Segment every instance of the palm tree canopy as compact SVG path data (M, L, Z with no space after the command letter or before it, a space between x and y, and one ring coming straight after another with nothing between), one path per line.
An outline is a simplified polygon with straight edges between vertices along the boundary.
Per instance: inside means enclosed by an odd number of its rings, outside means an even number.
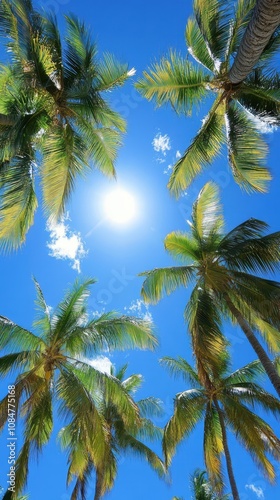
M214 492L211 484L207 477L206 471L202 471L198 469L191 475L191 484L193 492L192 500L229 500L229 495L221 495L223 496L218 495Z
M260 277L258 273L275 271L279 267L280 257L280 232L266 234L268 227L265 222L255 219L250 219L242 223L226 234L224 232L224 220L222 215L217 186L210 182L204 186L193 206L192 218L189 224L190 228L188 233L172 232L165 239L165 248L174 258L180 260L181 266L152 270L140 274L145 277L142 289L142 295L145 301L155 303L166 293L170 293L180 286L187 286L194 283L188 304L185 310L185 317L188 322L190 331L195 331L195 340L199 342L198 332L202 335L200 353L204 358L212 353L218 364L217 353L225 348L220 332L222 315L229 313L225 297L229 297L251 325L262 334L270 349L275 352L280 352L279 316L280 283ZM231 320L236 321L230 312ZM202 347L205 341L208 348Z
M280 401L258 385L257 380L263 370L259 361L254 361L232 373L228 372L229 366L228 362L222 364L219 376L208 373L208 387L201 385L197 372L182 358L174 359L167 356L160 361L174 374L181 375L188 380L191 388L176 395L174 406L174 413L165 428L163 445L167 464L170 464L177 446L183 439L188 437L200 420L204 419L204 454L205 464L212 484L219 488L223 482L221 458L224 450L221 427L215 403L218 402L221 407L227 427L233 431L237 438L251 454L253 459L271 481L275 480L275 469L266 454L271 454L275 459L280 456L280 442L270 426L254 412L256 408L260 408L279 417Z
M17 493L20 493L27 480L29 457L32 452L38 452L48 442L53 429L53 399L58 401L59 414L66 422L70 420L83 427L85 444L91 451L91 460L96 467L102 464L108 452L107 432L104 417L99 410L96 400L101 390L106 390L107 397L123 416L124 425L133 425L140 420L140 410L133 401L129 393L116 377L102 373L92 365L90 360L104 350L132 348L153 349L157 344L151 323L134 317L123 316L116 313L108 313L92 319L87 310L87 302L89 295L89 289L95 280L87 279L81 282L77 281L67 293L56 309L52 310L47 304L38 284L35 280L37 295L37 315L34 322L34 333L25 329L2 316L0 318L0 343L3 349L3 354L0 359L0 375L5 376L16 372L17 376L14 385L16 396L15 410L24 420L24 442L17 459ZM4 426L7 420L7 395L0 403L0 430ZM84 467L78 447L75 451L77 461L73 467Z
M82 422L73 420L61 430L59 434L63 447L67 449L69 466L68 477L68 483L76 476L76 481L72 495L70 500L84 500L88 486L94 468L96 475L96 482L99 486L100 499L107 491L113 487L117 472L118 456L129 451L144 458L160 476L165 476L165 467L162 461L142 440L162 439L162 430L155 426L150 418L163 414L160 400L151 397L136 402L133 395L141 385L143 380L141 375L134 374L125 379L127 364L117 371L111 365L111 376L118 380L124 392L128 395L132 405L138 409L139 418L132 422L128 423L126 417L109 396L105 385L100 390L95 398L98 411L102 415L107 432L108 449L105 460L101 465L92 461L92 453L84 437ZM81 466L80 456L85 457L83 465ZM72 439L74 434L76 438Z
M77 177L86 173L93 165L105 175L113 178L116 174L114 166L118 149L121 143L121 135L125 130L125 121L110 106L110 101L106 97L110 91L122 85L134 71L129 71L127 64L121 64L110 54L104 54L102 59L98 58L96 46L84 24L74 16L66 16L66 33L63 41L54 16L40 13L34 10L31 0L2 0L0 8L0 34L6 41L7 51L12 54L12 59L6 66L0 65L0 185L1 193L0 216L0 240L5 247L15 247L21 244L34 219L34 214L38 204L35 186L39 175L43 196L43 207L46 215L54 220L58 219L64 212L66 204L73 190Z
M145 71L142 78L136 83L136 87L145 98L155 101L158 107L169 103L178 114L190 115L194 107L200 105L206 98L213 97L213 105L203 120L200 129L188 148L174 166L168 185L171 193L178 197L203 170L221 153L223 145L227 146L228 160L235 180L244 190L266 192L271 175L266 164L267 146L262 136L261 130L268 126L278 126L280 97L279 74L268 65L279 47L280 37L279 30L275 32L252 71L240 83L234 84L228 79L231 64L251 16L255 1L238 0L229 4L219 0L193 0L193 16L188 20L185 34L188 51L195 62L173 51Z

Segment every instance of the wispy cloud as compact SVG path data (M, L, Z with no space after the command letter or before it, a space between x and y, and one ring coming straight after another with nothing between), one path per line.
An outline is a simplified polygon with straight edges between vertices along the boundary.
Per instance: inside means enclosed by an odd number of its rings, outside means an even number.
M131 306L123 307L127 314L131 313L136 316L145 320L145 321L149 321L152 322L152 316L149 310L149 308L141 299L137 299L133 301L132 301L130 305Z
M85 358L84 361L85 361L91 366L96 369L97 369L103 373L105 373L110 374L111 372L112 363L110 359L108 357L104 356L98 356L95 358L91 359Z
M264 499L264 494L263 490L260 486L256 486L256 485L252 483L253 484L247 484L246 483L245 488L250 490L254 492L259 499Z
M168 175L170 174L173 167L174 166L170 164L167 166L168 167L164 169L163 173L167 175Z
M166 156L166 151L172 150L171 149L170 139L169 136L167 134L163 135L159 132L154 138L152 142L153 147L156 152L159 152Z
M175 157L176 155L176 159L180 159L182 155L181 154L179 150L177 150L176 153Z
M60 222L56 223L52 222L48 222L47 226L47 230L50 234L50 241L47 242L47 246L50 250L49 255L58 259L68 259L71 263L71 267L79 273L81 272L80 265L80 261L87 253L85 249L81 238L80 233L76 233L70 230L68 225L64 222L69 219L68 215L67 217L62 218Z

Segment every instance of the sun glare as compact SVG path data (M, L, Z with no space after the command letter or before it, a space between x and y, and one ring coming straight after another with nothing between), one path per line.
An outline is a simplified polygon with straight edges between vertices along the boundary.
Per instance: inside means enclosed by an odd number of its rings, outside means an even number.
M135 217L136 211L136 205L134 197L129 193L123 189L117 188L110 192L105 198L104 203L104 207L106 215L112 222L119 224L123 224L127 223Z

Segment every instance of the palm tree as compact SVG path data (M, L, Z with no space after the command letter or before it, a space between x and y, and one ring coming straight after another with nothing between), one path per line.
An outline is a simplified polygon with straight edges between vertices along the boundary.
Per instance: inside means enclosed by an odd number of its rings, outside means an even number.
M143 76L136 84L137 89L147 100L154 100L158 107L169 103L178 114L191 115L192 109L206 98L212 100L212 107L202 122L202 126L188 148L174 166L168 185L172 194L179 196L190 184L221 152L223 144L227 145L228 159L235 181L247 191L266 191L268 182L272 178L265 164L267 148L259 128L269 125L279 125L279 107L280 101L279 74L269 68L269 63L279 46L280 33L277 31L265 48L254 70L237 83L232 83L229 76L231 64L251 15L256 0L238 0L234 5L234 13L231 5L220 0L193 0L194 15L188 20L186 28L186 41L190 55L195 59L194 63L174 51L144 72Z
M174 406L174 413L165 428L163 446L167 464L170 465L172 457L179 442L188 436L202 418L204 419L204 461L212 484L219 493L223 489L221 455L225 455L226 465L233 497L234 500L240 500L234 476L227 435L227 428L231 429L241 443L250 453L255 461L270 481L274 481L276 474L273 466L267 457L269 453L274 457L280 459L280 442L270 426L253 411L257 405L267 412L271 412L279 417L280 402L256 383L256 379L262 371L259 361L254 361L230 374L228 373L229 363L225 355L220 366L220 375L215 377L209 372L207 376L207 382L205 386L200 383L199 376L186 360L180 357L176 359L165 357L160 361L175 375L181 375L193 387L176 395Z
M190 233L172 232L165 238L165 248L174 257L182 261L182 266L157 269L142 273L146 277L142 289L142 294L145 301L155 303L166 293L170 293L180 286L188 286L191 281L196 281L184 314L188 322L194 351L198 360L206 361L213 370L213 362L219 372L219 353L225 349L225 340L220 332L221 317L226 315L239 324L264 367L275 389L280 397L280 378L273 363L255 335L254 330L261 334L272 352L279 352L280 342L280 320L279 315L280 283L253 275L251 272L273 271L279 266L280 256L280 232L265 235L268 226L264 222L254 219L250 219L237 226L227 234L223 233L224 220L221 211L217 186L209 182L204 186L193 206L192 219L190 226Z
M15 370L18 374L9 394L0 402L0 430L8 419L7 404L12 393L15 400L13 411L22 417L24 424L23 445L17 458L16 467L16 494L20 493L27 481L29 460L31 454L40 452L44 445L48 442L53 429L53 405L55 400L60 415L67 420L71 420L83 428L85 444L91 452L91 459L95 467L101 467L110 450L107 435L106 423L98 408L95 397L105 387L108 400L113 404L123 416L124 425L132 425L140 420L139 409L116 377L102 373L91 364L90 359L105 350L133 348L152 349L157 345L151 323L133 317L123 316L111 312L102 314L99 318L91 319L86 308L90 285L95 282L91 278L80 282L76 281L72 289L68 291L60 304L53 311L47 304L38 283L36 282L38 314L34 322L34 333L25 329L4 317L0 317L0 344L5 351L0 360L0 374L6 376ZM83 462L78 449L75 451L79 466L82 467Z
M121 141L121 135L125 130L125 123L119 114L111 109L109 100L105 98L107 94L124 83L134 70L129 71L127 65L119 63L112 55L106 53L100 61L97 57L97 50L85 25L72 15L66 17L66 28L65 39L61 38L56 19L53 15L43 15L34 10L31 0L2 0L0 7L0 33L7 41L7 51L12 54L12 62L0 68L0 183L1 192L0 215L0 237L2 245L15 247L22 243L29 228L33 222L38 202L35 190L36 180L40 176L43 195L43 207L46 215L56 221L64 212L66 204L72 192L77 177L85 174L93 165L105 175L112 178L116 176L114 164Z
M192 500L229 500L229 495L217 495L214 491L210 482L206 476L206 471L201 471L200 469L196 469L194 473L192 474L191 479L191 486L193 493ZM177 497L173 497L172 500L184 500L181 498Z
M109 398L105 386L97 395L96 406L106 426L108 446L106 460L96 467L91 458L92 453L88 448L81 423L73 419L60 433L61 443L68 449L69 461L68 481L70 482L77 475L77 480L70 500L82 499L86 497L86 488L92 473L95 469L95 493L94 500L99 500L107 491L113 487L117 472L117 458L120 454L130 451L146 459L156 472L162 477L165 473L165 468L163 463L157 455L146 445L142 442L142 438L155 439L162 438L162 430L155 426L147 416L158 416L161 411L160 402L154 398L147 398L136 402L133 397L134 393L142 383L142 375L135 374L125 379L125 373L127 369L127 364L116 372L111 366L111 375L117 379L133 406L132 410L136 407L139 413L139 419L129 425L126 422L126 417L115 403ZM86 458L81 466L79 458L81 455Z

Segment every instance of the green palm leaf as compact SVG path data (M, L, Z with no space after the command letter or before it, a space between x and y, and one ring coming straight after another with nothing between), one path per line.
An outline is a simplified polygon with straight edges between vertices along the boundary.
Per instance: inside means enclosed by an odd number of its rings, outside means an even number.
M80 174L84 173L87 166L87 162L85 150L85 144L81 137L77 135L69 123L63 127L58 126L50 133L44 142L43 149L44 161L42 169L43 176L42 179L42 184L44 196L44 207L48 215L52 215L56 219L64 213L66 201L67 202L73 189L75 179Z
M199 384L199 379L195 371L188 362L181 357L179 357L176 359L169 357L164 357L160 359L160 363L168 369L171 374L176 377L181 376L186 381L190 383L192 387L197 387Z
M224 223L221 206L219 200L217 186L211 182L207 182L200 192L198 197L193 206L192 214L193 226L193 232L200 240L207 238L212 233L218 233L222 230Z
M272 179L269 171L265 165L265 160L267 153L267 147L256 127L248 117L245 111L230 102L227 112L227 135L229 147L229 160L234 178L238 184L248 191L256 191L263 192L267 191L268 181Z
M195 272L195 266L185 266L183 267L173 267L161 269L155 269L152 271L141 273L140 276L147 276L142 287L141 293L145 302L150 303L157 303L164 294L169 294L171 293L180 286L186 286L193 277Z
M209 80L209 76L203 71L196 67L190 62L174 52L170 52L169 57L162 58L161 62L151 67L148 72L144 72L144 77L137 82L136 87L143 96L149 100L155 99L157 105L159 106L170 103L175 110L179 112L183 112L189 115L193 106L202 100L206 92L206 86Z
M173 456L176 448L180 441L189 435L202 417L204 412L205 400L204 396L200 389L191 389L176 396L174 414L169 421L164 430L163 449L167 465L170 465Z
M210 479L218 490L221 491L223 486L221 455L224 449L221 427L217 411L212 402L209 402L206 408L204 424L204 441L203 445L204 449L204 457L205 463Z
M209 52L209 47L208 49L207 43L201 32L197 22L195 18L189 18L187 22L185 34L186 41L188 48L189 53L191 54L194 59L211 71L214 71L215 67L215 63Z
M193 8L194 10L195 16L201 32L205 39L210 50L213 60L223 57L225 51L227 38L228 38L228 11L221 0L211 0L207 2L207 9L203 0L194 0ZM216 64L218 64L217 60Z
M37 206L37 198L35 194L35 181L34 177L35 171L34 159L31 156L15 157L13 162L7 167L2 167L2 171L0 175L1 200L0 205L0 225L1 223L0 236L1 244L4 249L14 248L25 239L25 235L28 230L34 221L34 216Z
M204 120L203 124L193 141L186 151L174 166L168 185L171 192L177 197L185 190L186 190L196 176L201 173L206 166L219 154L222 145L225 141L224 132L224 119L223 115L224 105L223 100L221 103L221 95L219 95L214 104L211 110Z
M264 126L274 126L279 124L280 93L279 89L280 77L276 72L267 74L258 69L246 79L238 96L238 100L241 105L262 121Z

